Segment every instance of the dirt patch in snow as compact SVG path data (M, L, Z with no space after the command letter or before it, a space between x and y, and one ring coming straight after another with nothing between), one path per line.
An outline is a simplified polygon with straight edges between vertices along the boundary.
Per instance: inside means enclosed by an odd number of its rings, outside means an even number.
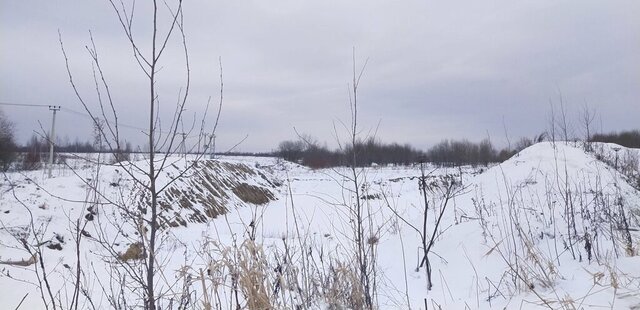
M142 243L138 242L130 244L130 245L125 252L118 255L118 259L122 261L140 260L146 257Z
M241 183L232 189L233 193L244 202L258 205L262 205L267 203L275 199L274 195L270 190L256 186L250 185L246 183Z
M194 168L193 172L177 181L165 190L160 200L162 211L160 215L162 225L172 227L185 226L189 223L204 223L211 219L226 213L233 207L242 207L248 204L263 205L276 199L274 191L278 186L279 182L267 172L242 163L233 163L208 160L197 164Z

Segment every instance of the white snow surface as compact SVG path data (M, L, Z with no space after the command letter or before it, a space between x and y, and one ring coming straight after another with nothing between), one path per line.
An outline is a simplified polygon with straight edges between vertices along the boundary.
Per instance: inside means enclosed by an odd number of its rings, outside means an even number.
M417 268L422 258L420 236L412 227L422 228L424 205L419 186L420 166L398 167L379 166L360 169L365 208L372 214L369 224L373 229L368 237L375 237L377 284L376 303L380 309L425 309L425 302L430 309L550 309L640 309L640 192L628 183L627 177L578 146L546 142L533 145L501 164L490 167L439 168L427 165L430 181L448 175L460 181L465 190L447 204L430 257L433 288L427 291L426 268ZM313 170L273 158L253 157L224 157L215 161L244 166L249 172L242 174L223 169L213 171L231 185L222 188L230 195L223 200L229 213L201 222L193 221L163 231L160 253L166 286L178 280L187 265L190 271L207 270L211 263L202 253L202 243L208 239L227 246L249 237L249 223L254 221L256 237L270 261L276 261L286 240L291 244L297 244L296 236L303 236L311 251L320 252L337 260L348 261L354 256L348 207L354 203L347 168ZM41 241L61 245L61 250L43 247L43 260L55 298L65 305L73 293L73 281L76 268L75 222L85 223L88 204L83 202L91 191L82 179L96 176L95 165L57 170L49 180L43 171L6 173L0 183L0 262L15 262L31 258L20 242L23 236L31 245L36 243L29 231L38 231ZM137 187L121 166L101 166L97 185L103 197L93 220L84 228L91 237L82 238L80 250L83 281L96 309L112 308L103 291L114 292L107 284L114 276L113 259L95 239L102 235L121 254L130 246L129 238L117 232L114 225L125 221L109 200L135 208ZM44 309L39 282L34 265L21 266L2 264L0 268L0 309L14 309L22 300L21 309ZM276 199L260 206L244 202L230 192L233 184L244 183L272 191ZM443 203L436 192L430 192L427 228L429 237ZM180 158L170 158L171 167L159 178L161 185L190 161ZM193 184L183 180L175 183L179 190L193 190ZM129 295L131 308L140 307L140 299ZM134 234L135 225L122 224L124 233ZM320 308L327 306L321 299L311 306ZM190 212L174 207L173 211L183 214ZM137 161L137 165L145 170L145 161ZM79 308L92 308L85 300ZM591 243L591 260L585 245ZM639 151L622 148L630 155ZM603 151L615 146L599 145ZM205 210L197 202L193 209ZM623 212L627 227L621 220ZM574 208L566 209L569 201Z

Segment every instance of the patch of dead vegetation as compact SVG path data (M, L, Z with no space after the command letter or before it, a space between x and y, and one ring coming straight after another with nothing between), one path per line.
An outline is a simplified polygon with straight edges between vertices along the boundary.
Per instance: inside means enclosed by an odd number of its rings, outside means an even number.
M29 259L16 260L12 260L0 261L0 264L4 265L17 266L26 267L35 264L37 261L37 257L34 253Z
M126 253L121 253L118 255L118 259L122 261L140 260L146 257L146 252L145 254L144 248L141 242L131 243L130 245L125 252Z
M228 212L230 206L241 207L243 203L248 204L263 205L276 199L273 189L278 188L278 182L274 181L268 174L245 164L239 163L220 162L213 160L204 160L194 166L194 172L173 184L164 191L160 200L160 204L162 211L160 215L162 226L167 227L187 226L187 223L204 223L210 219L215 218Z
M262 205L267 203L275 199L273 193L267 189L255 186L245 183L241 183L232 189L233 193L244 202L258 205Z

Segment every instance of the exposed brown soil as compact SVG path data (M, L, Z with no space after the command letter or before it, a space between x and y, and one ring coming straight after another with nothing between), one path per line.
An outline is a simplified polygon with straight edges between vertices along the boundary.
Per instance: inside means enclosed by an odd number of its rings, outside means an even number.
M263 205L276 199L272 190L276 188L279 183L257 169L241 163L231 163L206 160L197 164L191 174L176 182L165 190L160 200L160 204L162 211L160 215L160 221L164 227L187 226L188 223L202 223L226 213L233 207L241 207L245 204ZM250 185L247 181L258 185Z
M258 205L262 205L267 203L275 199L275 198L272 192L264 188L259 187L247 184L248 183L241 183L232 189L233 193L244 202Z

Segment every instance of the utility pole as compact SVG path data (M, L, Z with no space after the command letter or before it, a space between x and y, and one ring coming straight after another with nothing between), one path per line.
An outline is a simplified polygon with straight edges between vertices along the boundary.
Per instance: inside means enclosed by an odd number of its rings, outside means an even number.
M187 134L183 132L178 134L182 136L182 140L180 146L180 151L185 159L187 154L186 146L185 142Z
M203 153L205 153L205 154L210 152L210 148L211 146L209 136L211 135L208 133L204 133L204 144Z
M53 112L52 117L52 123L50 132L49 136L50 150L49 158L48 177L51 178L52 176L52 170L54 154L54 150L55 130L55 126L56 114L61 108L61 106L53 106L51 105L47 107Z
M216 137L215 133L212 133L212 146L210 152L210 159L215 159L215 141Z

